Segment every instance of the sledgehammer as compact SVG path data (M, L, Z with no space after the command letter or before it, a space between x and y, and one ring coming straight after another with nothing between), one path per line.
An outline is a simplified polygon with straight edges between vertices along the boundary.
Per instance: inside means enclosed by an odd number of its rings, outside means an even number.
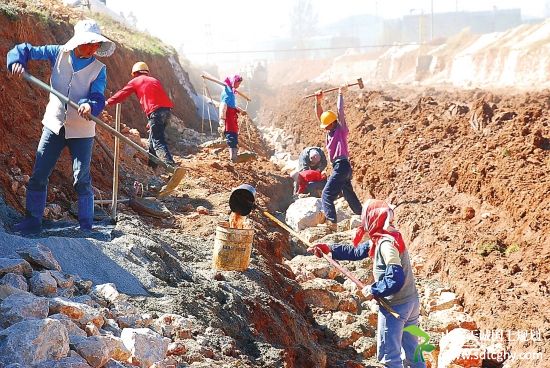
M158 197L164 197L174 191L182 180L185 173L185 169L181 167L174 167L166 163L150 153L142 147L131 140L95 116L91 116L91 120L103 128L107 130L110 134L119 138L124 142L143 154L149 157L155 163L164 167L169 172L173 174L169 181L161 190L158 195ZM63 102L75 109L78 110L79 106L64 95L39 79L24 71L23 76L24 79L53 94L59 98Z
M364 84L363 83L362 78L358 78L356 83L347 84L347 87L352 87L350 86L358 85L360 89L362 89L364 88ZM339 89L341 87L336 87L332 88L325 90L321 91L324 93L331 92ZM316 94L311 94L306 96L305 95L304 99L316 96Z
M363 289L365 286L362 282L353 275L350 271L326 254L323 253L323 257L332 265L339 271L347 277L356 284L359 289ZM272 221L295 237L307 246L312 248L312 244L308 241L304 239L296 232L283 222L279 220L268 212L264 210L263 214ZM400 315L389 305L387 301L383 298L373 297L378 302L380 306L387 310L391 315L398 319L401 319Z
M206 73L204 73L200 76L204 79L209 80L222 86L226 86L227 85L223 82L211 76ZM251 98L249 97L245 94L237 90L236 93L243 97L245 99L249 102L251 101Z

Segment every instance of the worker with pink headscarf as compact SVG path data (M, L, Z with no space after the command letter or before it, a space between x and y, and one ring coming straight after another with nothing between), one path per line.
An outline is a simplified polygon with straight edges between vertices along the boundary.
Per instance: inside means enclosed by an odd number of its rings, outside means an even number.
M224 89L221 94L219 109L219 131L225 139L229 148L229 157L232 162L236 162L238 151L238 133L239 129L238 124L238 115L246 112L238 107L236 104L235 94L243 79L240 75L237 74L231 77L228 77L224 80L225 84Z
M309 248L308 252L314 253L318 257L331 253L334 260L360 260L371 257L373 265L374 283L363 288L362 292L365 297L371 295L378 298L385 298L388 304L398 313L400 318L396 318L384 308L380 308L378 315L377 350L377 358L386 367L403 367L426 368L424 361L414 356L418 345L418 338L403 329L408 326L418 325L419 311L419 299L411 266L408 253L402 235L393 225L393 210L382 200L368 199L363 205L361 226L357 229L352 245L329 244L317 244ZM361 243L365 233L369 236L371 240ZM405 353L405 362L401 357L402 347Z

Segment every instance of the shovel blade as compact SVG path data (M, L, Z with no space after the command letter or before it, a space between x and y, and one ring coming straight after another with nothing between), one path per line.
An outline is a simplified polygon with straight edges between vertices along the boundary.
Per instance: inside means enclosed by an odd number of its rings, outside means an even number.
M157 197L162 198L167 196L175 190L176 190L183 178L186 172L186 170L182 167L178 167L174 172L167 184L162 187Z

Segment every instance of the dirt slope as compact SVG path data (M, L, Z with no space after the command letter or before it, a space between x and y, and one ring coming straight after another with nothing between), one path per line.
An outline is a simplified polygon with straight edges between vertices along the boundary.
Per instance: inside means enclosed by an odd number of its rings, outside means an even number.
M402 90L389 87L385 91L346 92L346 115L350 130L350 145L355 187L361 198L375 197L402 204L396 211L398 223L407 236L412 252L426 260L425 276L440 278L450 283L462 297L467 311L477 319L481 328L492 329L539 330L548 337L550 324L546 311L550 310L548 281L550 253L550 179L547 174L550 168L550 123L547 111L550 100L547 92L516 95L481 91ZM301 100L304 89L313 90L315 86L299 86L265 108L272 124L286 130L294 137L294 152L307 145L323 145L324 135L316 126L312 100ZM336 94L326 97L325 108L335 108ZM532 344L523 349L549 349L548 342L544 346ZM466 216L469 206L473 209L473 217Z

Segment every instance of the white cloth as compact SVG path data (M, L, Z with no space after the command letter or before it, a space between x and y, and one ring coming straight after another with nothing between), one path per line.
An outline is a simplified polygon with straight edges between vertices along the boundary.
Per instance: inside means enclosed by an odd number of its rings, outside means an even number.
M96 79L104 65L104 64L96 60L81 70L74 72L69 52L60 52L52 71L51 82L51 87L63 94L76 103L80 100L87 97L92 83ZM87 120L79 116L77 110L64 104L58 97L50 92L50 98L42 121L43 125L58 135L61 128L65 125L65 138L86 138L95 136L95 122Z

